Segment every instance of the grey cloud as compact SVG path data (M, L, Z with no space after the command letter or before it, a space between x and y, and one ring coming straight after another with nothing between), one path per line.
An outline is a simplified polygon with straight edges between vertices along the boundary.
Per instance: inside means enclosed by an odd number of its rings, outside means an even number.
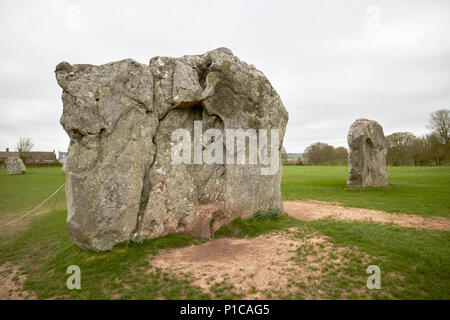
M130 57L145 64L155 55L177 56L201 53L222 46L229 47L238 57L263 71L280 95L290 115L285 141L287 152L302 152L311 142L322 141L337 146L346 144L346 134L351 123L360 116L380 121L387 134L397 131L410 131L417 134L424 134L429 113L439 108L449 108L450 81L450 1L348 1L344 3L335 1L227 1L205 0L173 1L18 1L8 0L0 3L0 148L13 147L20 136L32 136L38 150L65 150L69 140L58 122L62 112L61 93L54 78L53 68L60 62L101 64ZM381 11L380 29L372 30L366 28L367 15L366 10L369 5L377 5ZM68 23L71 18L69 8L79 8L80 29L71 30Z

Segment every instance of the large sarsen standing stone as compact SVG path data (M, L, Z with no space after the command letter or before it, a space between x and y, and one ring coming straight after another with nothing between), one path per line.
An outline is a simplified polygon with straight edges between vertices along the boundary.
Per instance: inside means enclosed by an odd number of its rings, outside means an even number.
M278 95L262 72L235 57L229 49L220 48L204 54L179 58L157 57L151 59L148 66L129 59L98 66L90 65L71 65L65 61L56 66L56 77L63 90L62 98L64 107L61 123L70 137L69 153L66 162L68 213L67 225L72 238L78 246L95 250L109 250L117 243L127 241L138 241L171 233L183 232L194 236L208 237L222 225L238 217L250 217L254 211L272 208L282 209L280 188L281 172L281 160L277 164L277 172L273 175L261 175L260 169L266 165L186 164L174 165L171 160L171 132L182 127L194 136L194 121L201 121L203 131L213 128L223 132L227 129L279 129L278 146L282 146L288 115ZM229 153L224 142L223 150ZM204 150L209 141L201 146Z
M386 139L383 132L383 128L376 121L365 119L357 119L351 126L348 134L349 156L349 175L347 183L348 188L355 189L370 187L381 187L387 185L388 175L386 165L386 157L388 149Z
M23 161L20 157L13 155L8 157L6 162L7 168L7 172L9 175L20 174L24 174L26 171L26 167Z

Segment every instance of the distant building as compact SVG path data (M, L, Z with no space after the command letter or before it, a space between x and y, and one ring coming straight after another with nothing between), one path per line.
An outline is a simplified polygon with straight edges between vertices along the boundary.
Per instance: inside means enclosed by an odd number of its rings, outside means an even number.
M31 163L46 162L50 163L55 161L56 160L56 154L54 149L52 152L39 151L35 151L27 152L25 154L26 159L26 163ZM0 160L2 160L6 162L6 159L10 156L15 155L19 156L19 152L10 152L8 147L7 149L6 147L6 151L0 151Z

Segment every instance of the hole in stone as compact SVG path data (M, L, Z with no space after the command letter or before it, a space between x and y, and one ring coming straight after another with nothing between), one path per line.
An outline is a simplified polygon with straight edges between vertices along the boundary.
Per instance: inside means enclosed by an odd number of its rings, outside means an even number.
M202 120L203 116L203 107L201 103L202 102L198 102L191 106L190 107L188 111L190 113L193 115L194 121L201 120Z

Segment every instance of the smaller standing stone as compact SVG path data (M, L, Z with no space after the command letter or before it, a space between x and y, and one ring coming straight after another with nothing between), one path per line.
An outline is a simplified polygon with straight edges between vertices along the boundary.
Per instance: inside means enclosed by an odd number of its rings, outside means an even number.
M7 172L9 175L16 174L24 174L26 170L25 164L24 163L22 159L17 156L9 156L7 159L6 163L7 167Z
M375 121L366 119L357 119L351 126L348 134L349 156L349 175L347 183L348 188L353 189L359 189L369 187L382 187L387 185L388 175L386 165L386 157L388 150L387 142L381 125Z

